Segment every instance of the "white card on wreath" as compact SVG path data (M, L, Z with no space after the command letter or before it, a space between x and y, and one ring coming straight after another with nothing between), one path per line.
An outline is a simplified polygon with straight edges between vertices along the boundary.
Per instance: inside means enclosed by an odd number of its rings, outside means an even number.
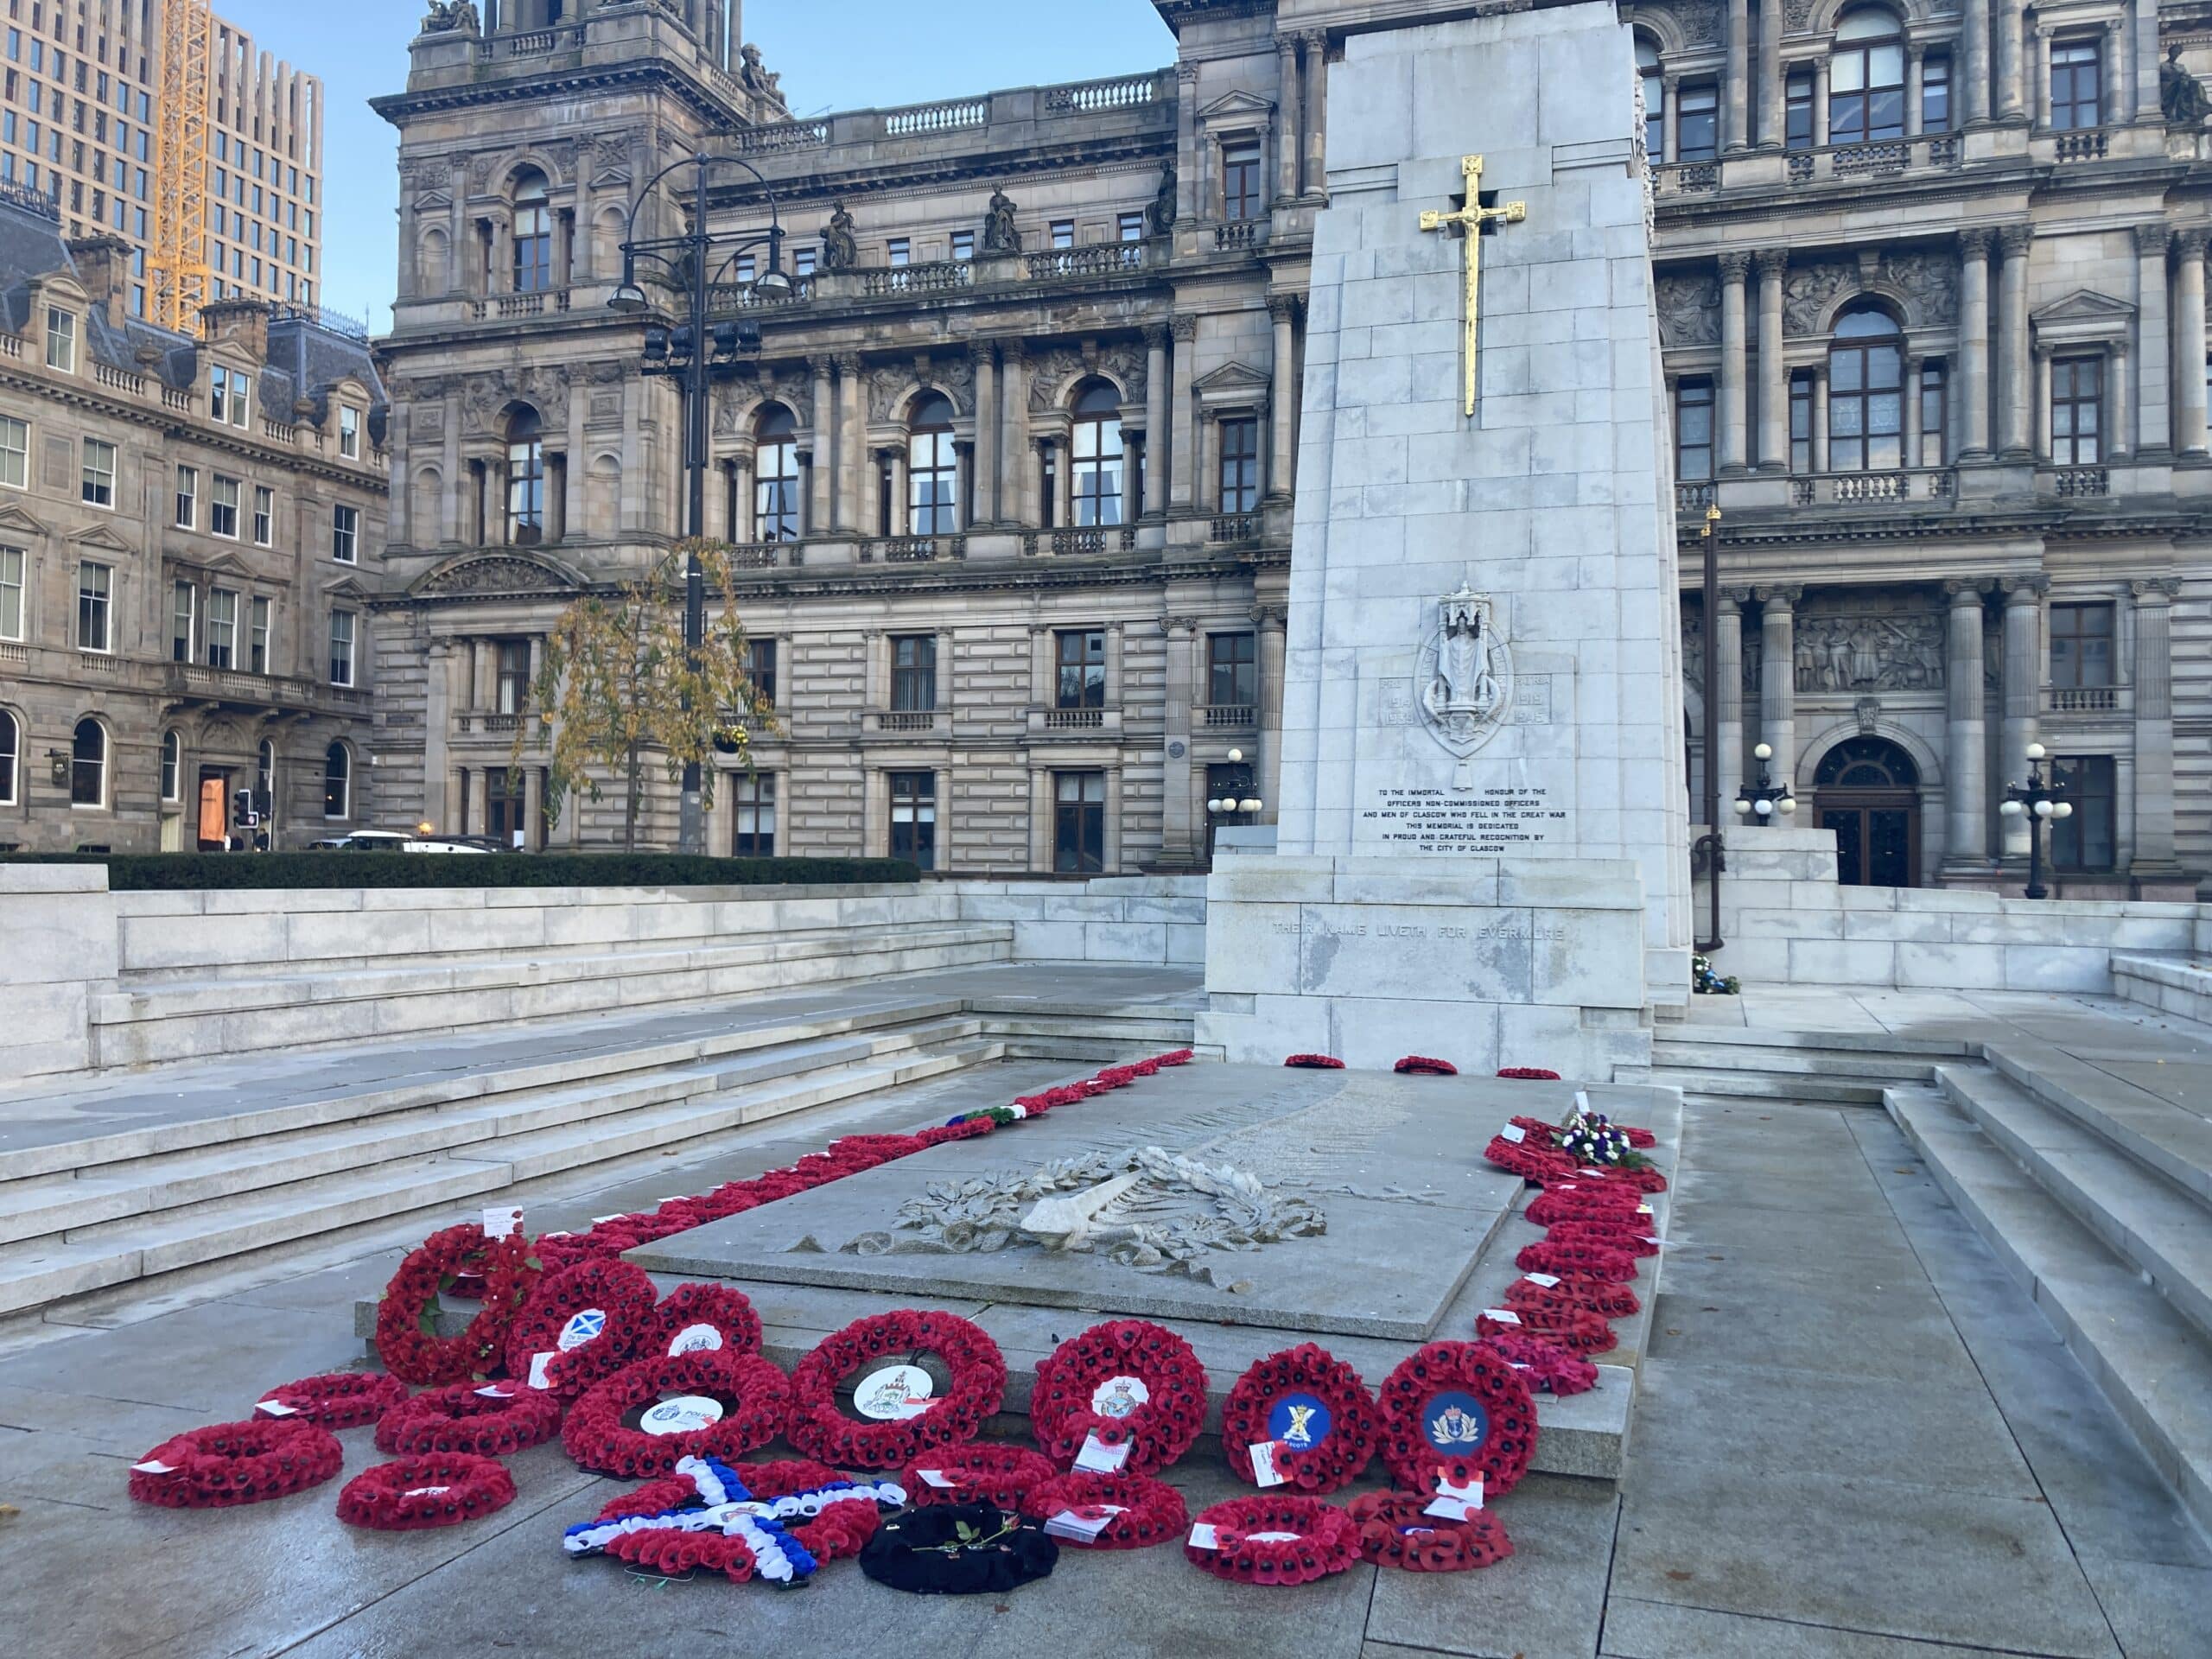
M256 1404L255 1411L278 1418L297 1414L297 1409L273 1400L262 1400Z
M153 1475L164 1475L178 1471L174 1467L156 1460L150 1459L130 1465L131 1471Z
M1517 1144L1526 1142L1526 1131L1519 1125L1508 1123L1498 1132L1500 1136L1511 1143Z
M1484 1480L1479 1476L1463 1485L1440 1479L1436 1497L1424 1508L1423 1514L1464 1522L1474 1512L1484 1508Z
M1127 1463L1133 1445L1129 1442L1110 1446L1100 1441L1096 1433L1089 1433L1073 1464L1074 1469L1080 1471L1109 1474L1120 1472Z
M1189 1546L1201 1549L1214 1550L1219 1548L1217 1529L1213 1525L1205 1523L1193 1523L1188 1539Z
M547 1371L550 1362L557 1356L555 1351L545 1351L533 1354L527 1378L528 1387L543 1391L550 1386Z
M1250 1444L1249 1451L1256 1484L1262 1490L1285 1484L1288 1478L1277 1468L1274 1460L1278 1442L1270 1441Z
M951 1490L956 1484L940 1470L923 1467L916 1471L921 1479L930 1487L938 1490Z
M1483 1310L1483 1315L1497 1323L1518 1326L1523 1323L1519 1314L1510 1308L1491 1307Z
M494 1240L518 1233L522 1228L523 1211L520 1206L487 1206L483 1211L483 1230L487 1238Z
M1086 1544L1094 1542L1113 1520L1118 1509L1088 1518L1068 1510L1062 1510L1048 1518L1043 1529L1047 1535Z
M1527 1281L1541 1288L1548 1289L1555 1287L1561 1282L1560 1277L1543 1274L1531 1273L1525 1275Z

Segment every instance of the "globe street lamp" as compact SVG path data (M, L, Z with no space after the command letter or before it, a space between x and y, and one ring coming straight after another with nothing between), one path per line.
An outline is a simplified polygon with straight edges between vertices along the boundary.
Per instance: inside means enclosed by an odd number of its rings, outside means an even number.
M654 263L684 296L684 310L673 327L657 321L646 326L641 372L681 380L684 399L688 499L684 633L687 668L696 677L705 632L704 575L696 544L704 535L714 380L735 373L741 353L760 349L760 325L748 319L713 317L716 296L779 300L791 296L794 286L781 268L782 232L777 200L764 175L747 161L700 153L664 168L645 185L629 208L623 244L623 276L607 302L611 310L627 316L648 313L654 306L638 279L639 261ZM741 168L758 182L766 198L770 223L766 229L715 236L708 228L709 175L716 164ZM688 229L681 235L640 239L635 236L637 215L663 180L686 165L696 169ZM693 759L683 768L678 849L695 856L705 851L702 766ZM767 251L767 270L757 276L726 281L740 257L764 245ZM688 714L691 699L687 687L682 704Z
M1761 764L1758 783L1743 785L1732 808L1738 816L1765 826L1774 823L1777 813L1785 817L1795 813L1798 804L1788 785L1773 784L1768 766L1775 753L1770 744L1760 742L1754 750L1754 758Z
M2030 843L2030 876L2024 896L2031 899L2043 899L2050 896L2042 881L2043 825L2047 822L2063 822L2073 816L2073 804L2063 798L2064 785L2046 766L2048 753L2042 743L2030 743L2025 752L2029 766L2027 782L2006 785L2006 798L1999 809L2004 817L2026 818Z

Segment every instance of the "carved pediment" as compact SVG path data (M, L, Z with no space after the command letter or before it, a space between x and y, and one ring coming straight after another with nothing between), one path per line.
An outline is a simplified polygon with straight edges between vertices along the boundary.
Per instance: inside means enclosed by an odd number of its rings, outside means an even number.
M448 209L453 206L454 199L450 192L442 189L431 189L418 193L412 201L416 211L437 211Z
M217 550L204 554L192 550L170 552L169 562L179 567L213 575L231 575L245 579L251 575L251 567L236 553L226 550Z
M2131 319L2135 314L2135 307L2130 302L2084 289L2031 312L2031 321L2038 325L2058 322L2099 321Z
M22 537L42 537L51 533L50 527L19 503L11 500L0 503L0 531Z
M137 551L134 544L105 524L95 524L71 534L68 539L73 544L81 548L96 548L120 554L127 554Z
M1246 90L1237 88L1200 107L1198 112L1201 121L1211 123L1246 117L1255 118L1271 117L1275 107L1274 102Z
M1271 384L1270 378L1265 372L1240 361L1231 361L1217 367L1195 380L1193 385L1202 397L1217 397L1267 391Z
M427 575L410 589L415 595L568 594L580 586L573 577L546 562L511 553L467 555Z
M321 590L327 599L366 603L374 600L378 595L355 575L349 573L324 585Z

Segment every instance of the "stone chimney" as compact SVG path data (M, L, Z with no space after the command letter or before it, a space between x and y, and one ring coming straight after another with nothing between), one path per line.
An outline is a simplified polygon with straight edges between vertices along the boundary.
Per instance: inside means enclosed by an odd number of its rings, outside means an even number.
M269 333L273 308L268 302L248 297L212 302L202 308L200 315L204 339L209 341L233 340L243 346L257 364L266 365L269 354Z
M67 245L79 277L94 307L102 308L110 326L120 331L127 319L132 245L119 237L102 235L73 240Z

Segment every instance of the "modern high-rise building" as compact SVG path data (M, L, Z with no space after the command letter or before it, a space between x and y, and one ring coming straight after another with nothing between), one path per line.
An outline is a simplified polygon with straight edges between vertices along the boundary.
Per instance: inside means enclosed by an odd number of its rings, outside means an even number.
M250 297L311 307L320 296L323 91L320 79L257 50L246 32L212 15L206 0L7 0L0 41L0 179L54 201L68 236L118 235L131 245L130 313L190 330L199 305L217 300Z

